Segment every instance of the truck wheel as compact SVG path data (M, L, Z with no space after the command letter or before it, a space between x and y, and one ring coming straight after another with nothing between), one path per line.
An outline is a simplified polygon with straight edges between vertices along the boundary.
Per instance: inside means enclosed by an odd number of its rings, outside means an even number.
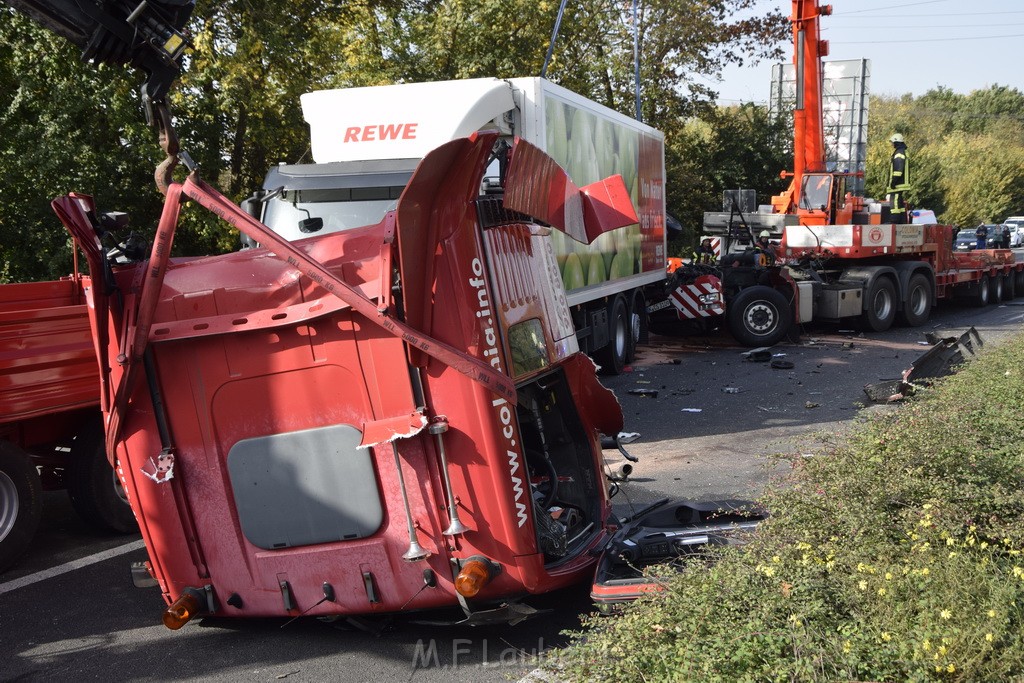
M782 293L770 287L759 285L743 289L727 306L729 329L733 336L742 344L749 347L770 346L782 340L788 332L792 322L792 313L788 302Z
M972 299L972 303L977 307L983 307L988 304L990 288L989 275L981 275L977 285L976 291Z
M989 304L997 304L1002 300L1004 287L1003 277L1000 275L996 275L991 278L988 301Z
M866 301L867 308L861 315L861 324L874 332L881 332L890 328L895 319L896 307L895 288L891 280L886 277L878 277L869 288Z
M1017 297L1016 286L1016 275L1013 271L1004 276L1003 299L1005 301L1010 301Z
M89 422L75 438L71 448L66 476L67 490L73 506L80 516L90 524L100 530L118 533L131 533L137 531L137 525L120 480L115 471L110 465L106 456L102 423L98 420Z
M629 358L632 336L629 311L624 299L621 295L616 296L609 308L608 323L609 343L594 354L603 373L611 375L621 374Z
M903 309L898 315L902 323L911 327L916 327L924 324L929 319L932 305L931 288L928 279L925 275L918 273L910 278L907 289L906 298L903 304Z
M635 359L637 346L641 343L646 343L648 336L648 322L646 308L646 299L642 291L638 290L633 297L630 309L630 329L631 333L629 351L627 361L632 363Z
M38 527L42 511L42 488L38 473L27 455L11 444L0 441L0 573L5 570L19 559L28 547Z
M1015 275L1016 281L1015 294L1019 297L1024 295L1024 270L1018 270Z

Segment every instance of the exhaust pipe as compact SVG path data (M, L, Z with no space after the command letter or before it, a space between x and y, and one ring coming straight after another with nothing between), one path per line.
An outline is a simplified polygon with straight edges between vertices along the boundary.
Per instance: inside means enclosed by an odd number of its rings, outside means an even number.
M605 475L610 481L621 482L625 482L633 471L633 465L625 460L609 465L605 465Z
M450 523L449 527L444 531L442 535L451 536L462 534L469 530L460 520L457 506L452 492L445 447L442 435L448 430L448 420L443 416L436 416L427 430L436 437L444 485Z
M413 562L425 559L429 554L425 549L421 547L418 541L412 515L399 455L397 447L392 443L395 460L406 519L409 538L409 546L407 552L402 556L406 561Z

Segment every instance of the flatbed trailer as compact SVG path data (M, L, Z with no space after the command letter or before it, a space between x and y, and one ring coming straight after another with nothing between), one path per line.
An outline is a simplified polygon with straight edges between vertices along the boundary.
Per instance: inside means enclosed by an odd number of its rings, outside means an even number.
M783 339L797 325L814 321L849 321L868 331L883 331L897 323L909 326L924 325L938 301L961 298L982 307L1024 295L1024 266L1010 249L979 250L962 253L953 252L954 227L936 224L794 225L775 220L780 214L765 214L766 224L776 226L775 265L757 268L752 237L737 227L711 223L705 227L715 249L721 254L713 265L682 264L673 274L675 288L669 300L678 319L726 325L739 342L749 346L771 345ZM749 218L756 223L758 215Z
M77 274L59 280L0 285L0 572L10 566L28 549L41 518L44 490L67 489L76 510L89 522L101 529L125 532L135 529L134 518L115 475L107 461L104 447L97 357L93 347L86 296L90 280Z

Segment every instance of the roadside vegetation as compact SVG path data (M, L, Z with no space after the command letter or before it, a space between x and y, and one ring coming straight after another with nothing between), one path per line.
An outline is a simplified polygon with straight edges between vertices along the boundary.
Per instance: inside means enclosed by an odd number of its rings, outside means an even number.
M766 493L762 502L773 514L747 547L727 550L710 566L694 564L685 572L666 579L664 591L635 604L615 616L589 618L571 646L552 663L564 679L584 681L768 681L901 680L984 681L1007 680L1024 674L1024 487L1024 333L990 351L900 408L866 418L841 442L826 438L813 455L792 454L792 474Z

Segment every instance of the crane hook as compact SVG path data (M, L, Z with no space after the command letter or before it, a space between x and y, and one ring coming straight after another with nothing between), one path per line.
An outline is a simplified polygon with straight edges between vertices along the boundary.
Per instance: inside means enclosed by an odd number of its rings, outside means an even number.
M165 101L153 102L153 121L158 133L158 138L161 149L165 152L166 157L156 168L154 177L157 188L166 197L169 186L173 181L173 173L179 161L178 154L180 150L178 138L174 128L169 107Z

